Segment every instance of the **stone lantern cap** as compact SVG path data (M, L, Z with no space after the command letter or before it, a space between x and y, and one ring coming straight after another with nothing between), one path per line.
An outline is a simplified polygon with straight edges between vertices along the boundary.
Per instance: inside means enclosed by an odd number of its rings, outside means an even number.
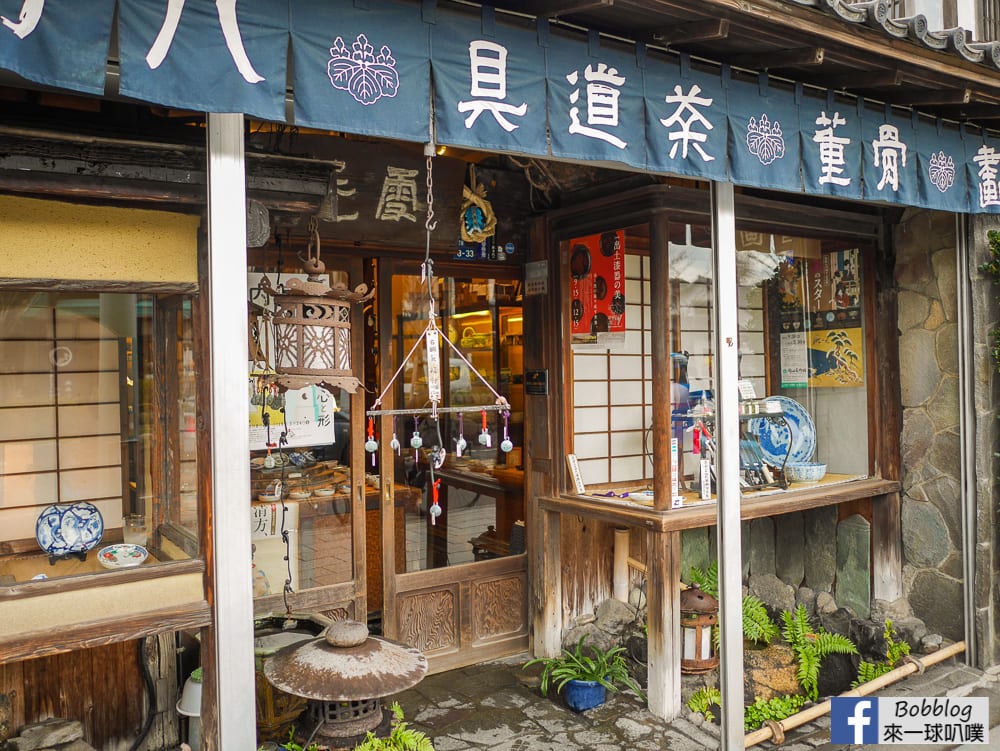
M317 701L353 701L377 698L401 692L418 683L426 674L428 668L427 659L419 650L382 637L370 636L366 625L355 621L338 621L330 625L320 637L284 648L264 662L264 673L269 682L278 689L294 695Z
M716 614L718 611L718 602L716 598L700 589L697 584L692 584L691 586L680 593L680 612L707 614Z

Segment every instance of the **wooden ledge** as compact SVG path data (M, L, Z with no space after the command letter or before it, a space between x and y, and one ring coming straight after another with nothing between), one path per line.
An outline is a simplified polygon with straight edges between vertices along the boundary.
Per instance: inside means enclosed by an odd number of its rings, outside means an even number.
M625 499L598 497L580 495L540 496L539 501L540 508L545 511L582 516L610 523L659 531L673 531L711 526L717 523L717 505L713 503L659 511L647 506ZM901 488L900 482L876 478L869 478L833 484L818 485L769 493L744 496L741 505L741 518L746 520L800 511L899 492Z

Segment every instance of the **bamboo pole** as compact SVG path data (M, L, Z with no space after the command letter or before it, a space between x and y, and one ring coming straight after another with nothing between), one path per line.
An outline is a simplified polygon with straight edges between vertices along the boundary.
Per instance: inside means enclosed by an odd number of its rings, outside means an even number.
M839 697L856 697L867 696L916 672L922 672L925 668L965 651L965 641L959 641L922 658L912 658L905 664L873 680L840 694ZM783 736L786 731L799 727L830 712L831 702L829 699L780 721L771 723L745 736L744 748L748 748L775 737L775 728L779 734L778 743L783 742Z

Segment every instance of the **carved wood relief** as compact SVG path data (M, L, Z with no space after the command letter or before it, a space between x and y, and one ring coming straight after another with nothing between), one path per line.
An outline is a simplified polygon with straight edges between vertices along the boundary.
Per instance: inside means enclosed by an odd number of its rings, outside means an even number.
M424 651L438 650L442 648L458 646L457 622L458 618L457 599L456 592L451 590L437 590L433 591L403 596L398 599L399 640Z
M353 613L354 609L353 604L349 604L343 607L339 607L322 611L321 614L329 618L333 621L338 621L347 620L353 618Z
M526 629L525 616L525 606L524 577L519 575L513 577L480 581L473 584L473 632L477 641L520 631Z

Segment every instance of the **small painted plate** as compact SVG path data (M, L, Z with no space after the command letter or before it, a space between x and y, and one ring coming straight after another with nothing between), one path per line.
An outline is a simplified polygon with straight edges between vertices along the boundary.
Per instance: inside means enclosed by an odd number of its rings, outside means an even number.
M102 548L98 554L98 561L104 568L113 569L127 568L138 566L146 560L148 553L145 547L133 544L121 543Z
M749 421L748 430L758 438L761 451L766 461L773 466L781 467L787 458L787 462L803 462L811 460L816 448L816 431L814 423L810 415L800 403L788 397L779 395L766 397L767 401L779 402L785 420L778 417L765 418L760 416Z
M51 556L62 556L85 553L98 545L103 536L104 528L103 518L98 508L87 501L70 504L57 504L46 507L40 514L36 522L36 539L40 547Z

